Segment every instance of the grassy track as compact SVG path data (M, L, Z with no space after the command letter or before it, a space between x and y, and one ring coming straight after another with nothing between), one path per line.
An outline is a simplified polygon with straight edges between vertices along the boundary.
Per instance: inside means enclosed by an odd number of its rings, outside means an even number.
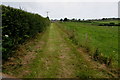
M37 55L32 64L30 64L30 73L27 74L23 77L40 78L76 78L74 77L87 78L92 77L96 78L100 78L111 77L106 71L102 69L97 68L101 66L97 64L95 65L94 63L87 61L89 60L80 54L84 54L83 53L78 51L66 37L66 36L53 22L50 27L43 36L44 37L40 40L43 42L44 42L44 46L40 49L37 50Z
M51 24L51 25L43 35L38 35L35 41L34 45L31 46L28 52L28 54L30 50L34 55L35 56L33 60L29 60L32 62L24 66L23 64L23 67L17 69L11 68L13 75L17 77L32 78L108 78L115 77L117 76L113 74L108 71L107 70L105 66L95 62L90 59L88 55L83 52L79 49L79 50L74 46L68 38L66 34L54 23ZM29 55L28 57L30 57Z

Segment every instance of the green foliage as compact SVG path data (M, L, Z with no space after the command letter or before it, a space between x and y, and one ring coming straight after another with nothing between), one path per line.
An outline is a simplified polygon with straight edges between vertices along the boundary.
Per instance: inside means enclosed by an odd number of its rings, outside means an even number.
M27 40L28 39L33 37L39 32L41 32L45 30L48 25L49 27L50 22L48 18L44 18L37 14L30 13L22 10L21 9L17 9L7 6L9 7L7 7L3 5L1 5L2 7L2 46L3 60L7 59L10 56L12 56L12 54L19 44L21 44Z

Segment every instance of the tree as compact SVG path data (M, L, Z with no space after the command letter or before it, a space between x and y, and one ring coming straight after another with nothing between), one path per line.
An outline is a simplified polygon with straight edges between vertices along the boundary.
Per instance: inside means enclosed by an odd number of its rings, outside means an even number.
M78 19L78 21L81 21L81 19Z
M49 19L48 15L46 18L48 18L48 21Z
M75 21L75 18L73 18L72 21Z
M63 21L63 19L60 19L60 21Z
M68 21L68 19L66 18L64 18L64 21Z

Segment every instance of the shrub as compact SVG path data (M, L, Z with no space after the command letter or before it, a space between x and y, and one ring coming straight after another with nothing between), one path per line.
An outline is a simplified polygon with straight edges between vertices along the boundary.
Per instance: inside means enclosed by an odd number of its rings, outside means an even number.
M23 43L28 39L33 37L39 32L41 32L45 30L48 25L49 27L50 22L48 18L44 18L37 14L30 13L22 10L21 9L17 9L7 6L9 7L7 7L3 5L0 6L1 8L2 6L2 48L3 46L2 51L3 54L2 55L3 60L6 60L10 55L11 57L13 52L14 54L14 51L17 47L18 45Z

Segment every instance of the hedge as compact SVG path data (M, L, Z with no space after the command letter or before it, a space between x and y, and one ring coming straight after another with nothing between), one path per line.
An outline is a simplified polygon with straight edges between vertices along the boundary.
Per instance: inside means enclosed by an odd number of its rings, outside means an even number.
M7 57L14 55L12 54L17 47L18 45L23 43L28 39L33 37L39 32L41 32L45 30L47 26L51 25L50 24L50 20L48 18L44 18L41 16L37 14L32 13L24 11L20 9L13 8L8 6L0 5L1 8L2 6L2 56L3 60L5 60L9 58Z

